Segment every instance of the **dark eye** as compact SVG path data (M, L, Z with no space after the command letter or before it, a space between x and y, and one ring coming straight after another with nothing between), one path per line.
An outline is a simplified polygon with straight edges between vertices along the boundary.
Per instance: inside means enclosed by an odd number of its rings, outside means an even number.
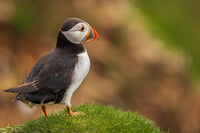
M83 25L80 30L81 31L85 31L83 30L85 29Z

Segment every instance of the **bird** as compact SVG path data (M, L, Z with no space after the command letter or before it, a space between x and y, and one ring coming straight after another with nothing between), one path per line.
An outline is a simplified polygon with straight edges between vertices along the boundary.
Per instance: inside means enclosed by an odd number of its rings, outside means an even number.
M55 48L45 55L40 58L35 64L31 70L26 77L22 85L4 90L6 92L17 93L17 96L12 100L17 101L24 103L30 107L41 106L45 116L48 117L48 114L46 108L46 104L64 104L67 109L67 115L73 116L78 115L84 112L79 111L77 112L72 112L71 105L71 98L73 93L79 86L88 73L90 68L90 60L86 49L82 43L90 41L99 40L99 36L95 29L91 27L88 23L79 18L70 17L65 20L61 26L58 32L57 40Z

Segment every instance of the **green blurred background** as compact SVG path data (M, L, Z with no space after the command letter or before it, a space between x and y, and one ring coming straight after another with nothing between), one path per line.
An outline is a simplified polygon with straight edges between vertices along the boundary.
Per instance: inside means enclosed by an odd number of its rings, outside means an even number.
M142 115L152 121L164 131L170 130L173 133L200 133L200 94L199 89L200 67L200 63L198 59L200 56L199 48L200 38L200 10L199 6L200 2L193 0L189 1L177 0L162 1L154 0L87 0L60 1L48 0L44 1L40 0L0 0L0 78L1 82L0 87L1 90L21 84L29 71L37 60L43 55L55 47L57 37L57 33L64 20L69 17L78 17L86 21L93 27L94 27L100 36L101 40L87 43L85 45L91 60L91 68L87 77L79 88L74 94L72 100L72 104L78 105L82 103L89 103L98 102L126 110L138 111ZM42 115L41 108L30 109L22 104L9 102L16 94L7 94L0 90L0 127L5 127L8 125L19 124ZM60 110L65 106L61 105L52 105L47 108L49 112Z

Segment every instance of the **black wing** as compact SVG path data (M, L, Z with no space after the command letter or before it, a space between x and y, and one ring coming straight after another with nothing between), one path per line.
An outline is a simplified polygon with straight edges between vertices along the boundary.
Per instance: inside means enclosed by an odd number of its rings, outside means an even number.
M41 88L45 88L52 89L53 92L59 92L60 90L67 89L71 83L71 82L73 71L78 60L78 57L76 56L70 56L66 55L54 54L55 55L50 56L48 62L46 62L44 66L35 79L39 81L38 87Z
M29 95L32 97L34 97L30 95L35 95L35 97L37 96L41 98L43 97L43 99L35 99L40 101L44 101L44 97L42 96L49 97L46 95L50 95L51 102L53 98L55 101L59 101L62 99L59 96L60 93L64 93L65 91L69 86L71 82L71 79L75 65L78 60L78 56L70 56L61 52L58 52L55 48L54 50L44 56L38 60L38 61L34 66L27 76L22 86L11 88L6 90L4 90L8 92L19 93L16 99L18 99L26 96L27 101L28 100ZM49 99L45 100L48 101L48 100Z

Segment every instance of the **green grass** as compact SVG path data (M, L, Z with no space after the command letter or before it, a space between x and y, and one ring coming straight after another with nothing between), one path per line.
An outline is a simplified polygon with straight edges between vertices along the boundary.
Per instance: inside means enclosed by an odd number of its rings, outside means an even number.
M61 111L55 113L51 113L47 119L43 116L38 118L34 120L31 120L21 125L17 125L12 127L2 128L1 127L0 132L7 133L7 132L16 133L41 133L39 132L46 133L65 133L72 132L77 133L82 132L80 133L87 132L106 132L111 133L118 132L145 133L159 133L161 132L159 128L154 126L152 122L150 122L146 119L145 119L136 112L130 112L132 111L125 112L116 109L110 106L105 106L98 104L88 105L90 104L86 104L78 106L73 106L72 109L74 111L82 111L86 114L72 117L66 115L67 110L65 109Z

